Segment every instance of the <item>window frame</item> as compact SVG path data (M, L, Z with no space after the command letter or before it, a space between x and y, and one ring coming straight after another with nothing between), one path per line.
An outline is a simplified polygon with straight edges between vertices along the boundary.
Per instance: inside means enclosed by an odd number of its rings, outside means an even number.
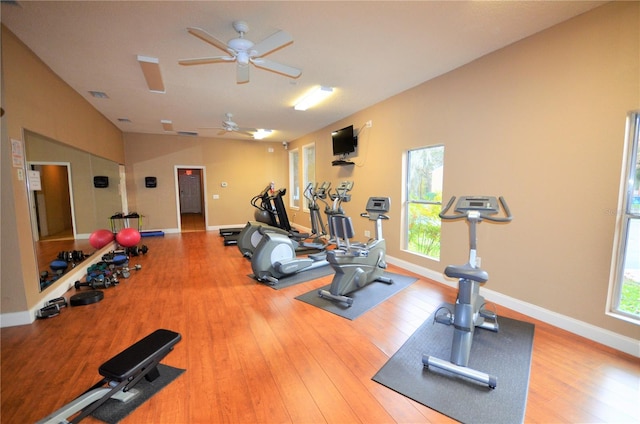
M634 197L640 197L634 195L634 186L638 184L638 177L634 175L640 168L639 160L640 148L640 110L629 113L627 118L625 136L625 144L621 176L618 208L616 212L616 227L614 239L614 245L611 264L611 271L607 304L607 314L635 324L640 325L640 314L634 314L620 309L626 268L626 262L629 243L629 231L633 223L640 226L640 210L633 210L633 203Z
M315 143L313 142L302 146L302 191L306 190L307 184L315 182L315 157ZM303 211L310 212L308 202L306 200L302 202L303 207ZM312 158L307 159L309 154Z
M289 206L291 209L298 210L300 209L300 194L299 177L300 155L299 149L295 148L288 151L289 167L289 196L288 194L289 202Z
M403 191L404 202L403 219L403 229L402 249L407 252L413 254L428 258L436 261L440 261L440 253L441 219L437 216L433 218L438 222L438 244L437 255L433 255L412 249L411 246L411 230L412 218L411 220L412 205L418 205L437 206L441 211L442 205L442 192L444 184L443 178L444 172L444 158L445 148L444 144L434 144L436 145L424 146L407 150L403 156L403 174L404 178ZM433 149L442 149L442 159L439 197L432 200L426 199L412 199L410 193L412 176L411 173L411 158L413 152L430 150Z

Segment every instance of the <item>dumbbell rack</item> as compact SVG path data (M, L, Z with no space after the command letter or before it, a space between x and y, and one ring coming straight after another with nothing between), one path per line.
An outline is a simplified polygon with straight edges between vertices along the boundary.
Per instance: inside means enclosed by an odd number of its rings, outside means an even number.
M141 231L143 227L143 221L144 215L136 213L133 213L125 215L121 213L118 213L110 217L110 223L111 231L115 234L124 228L132 228L130 220L134 220L137 224L137 230Z

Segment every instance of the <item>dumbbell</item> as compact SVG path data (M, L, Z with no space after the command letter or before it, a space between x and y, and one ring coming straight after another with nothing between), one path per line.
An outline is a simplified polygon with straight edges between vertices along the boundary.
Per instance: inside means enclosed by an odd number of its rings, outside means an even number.
M133 268L128 267L124 267L119 270L115 271L118 275L122 275L123 278L129 278L130 276L130 272L132 269L136 271L138 271L143 267L139 264L135 264Z
M59 315L61 308L66 307L68 303L64 297L60 297L58 298L52 299L46 302L45 306L36 312L36 317L40 319L48 318Z
M85 259L88 255L84 255L83 251L76 250L72 250L74 251L60 251L57 257L58 259L67 262L79 262Z
M86 282L80 282L79 280L74 283L74 287L78 290L82 287L89 287L93 289L100 288L108 288L119 283L119 281L116 276L106 277L102 275L97 277Z
M129 255L134 256L145 255L148 251L148 247L145 245L143 245L139 247L138 246L134 246L125 248L125 252Z

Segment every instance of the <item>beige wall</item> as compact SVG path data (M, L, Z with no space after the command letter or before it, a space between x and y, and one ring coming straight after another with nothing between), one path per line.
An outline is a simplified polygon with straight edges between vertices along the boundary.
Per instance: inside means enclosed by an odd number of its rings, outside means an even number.
M391 98L293 142L290 149L316 142L317 181L354 179L353 201L344 207L351 216L361 212L369 195L389 195L392 199L391 220L384 222L389 256L441 273L446 263L464 263L467 249L466 228L462 223L444 223L442 238L442 258L439 262L407 253L401 247L403 156L407 149L438 144L445 145L444 195L483 194L505 195L516 219L508 225L480 224L478 249L491 278L487 287L505 295L637 340L640 336L638 327L607 316L605 311L616 211L626 114L640 107L640 4L636 2L614 2L554 27ZM126 158L129 209L148 215L147 228L155 229L177 228L174 165L206 167L208 226L230 225L244 221L253 212L247 200L273 179L278 187L286 185L286 154L277 143L272 154L266 151L269 144L127 133L119 159ZM3 28L3 78L12 80L13 93L3 93L14 107L5 109L21 118L9 121L8 137L19 138L22 126L80 147L84 126L74 119L71 125L61 125L48 114L32 114L42 107L35 98L25 106L16 100L33 82L17 70L36 66L33 59L11 38L7 44ZM330 131L353 123L358 128L371 119L374 127L362 129L354 167L331 167ZM5 285L5 262L14 252L5 253L6 244L4 219L15 211L3 212L3 313L6 293L10 293L12 311L33 304L34 295L26 290L15 290L16 284ZM22 216L26 209L24 194L13 173L16 228L28 228ZM97 142L95 149L119 148L119 135L112 134ZM158 189L144 189L144 176L158 176ZM298 213L294 221L308 227L308 214ZM7 136L3 135L3 177L6 169ZM357 234L363 235L368 221L356 220ZM7 54L15 63L11 75L5 73ZM22 261L30 261L22 246L25 237L18 237ZM66 126L74 128L69 134L60 134ZM6 186L3 178L3 206ZM18 299L25 291L27 300Z
M23 131L28 130L101 157L120 163L124 163L124 149L121 131L100 114L83 98L65 83L6 28L2 26L1 50L2 62L2 107L5 113L2 119L2 163L2 232L1 243L2 261L0 286L2 298L0 306L3 314L28 310L45 299L46 293L39 293L38 275L32 240L26 185L25 181L18 178L18 168L13 167L10 143L12 139L23 141ZM50 287L56 287L64 281L59 281Z
M640 3L612 3L496 52L364 110L292 143L291 149L316 141L317 181L354 179L353 201L344 207L351 216L363 211L368 196L377 195L392 197L391 219L385 222L388 255L441 273L447 263L465 263L468 253L467 228L464 223L443 223L441 262L410 254L401 248L403 156L407 149L438 144L445 145L444 197L472 194L505 196L516 218L509 225L480 224L478 233L479 255L491 278L486 287L514 298L636 339L640 337L639 327L605 315L615 222L622 160L626 113L640 108ZM357 129L372 119L373 127L361 129L355 167L331 167L331 131L353 123ZM355 221L360 239L369 224L365 219ZM309 221L306 214L297 218L302 225Z
M129 132L125 137L125 147L127 190L130 210L144 215L144 225L147 230L170 230L178 228L178 216L176 194L176 166L187 168L191 166L205 168L206 204L207 226L212 227L237 225L253 219L254 210L249 201L272 181L279 187L286 186L288 156L281 143L219 139L170 135L135 134ZM156 176L158 183L157 188L145 188L143 179L147 176ZM213 195L220 196L215 201ZM223 182L227 183L226 187L221 186Z

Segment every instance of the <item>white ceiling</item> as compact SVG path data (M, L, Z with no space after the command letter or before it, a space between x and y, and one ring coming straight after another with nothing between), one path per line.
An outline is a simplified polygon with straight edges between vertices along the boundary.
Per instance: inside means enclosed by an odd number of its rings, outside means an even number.
M160 120L171 120L177 131L199 131L201 136L215 137L219 131L198 129L219 126L226 112L234 113L233 120L242 127L275 129L269 141L288 141L322 128L349 115L519 40L605 3L601 1L225 1L3 1L0 20L44 61L50 68L124 132L164 133ZM225 42L237 35L232 26L234 20L246 20L250 29L245 37L257 43L277 31L284 30L294 37L293 43L267 56L272 60L302 69L302 75L296 79L253 67L249 84L236 84L234 63L180 66L178 59L224 55L220 50L187 33L187 27L199 27ZM158 57L166 90L164 94L149 92L136 59L138 55ZM334 86L335 94L321 105L303 112L292 109L296 100L314 85ZM95 99L88 94L89 90L106 92L108 99ZM226 133L228 138L244 138L233 133ZM119 122L118 118L129 118L130 123Z

